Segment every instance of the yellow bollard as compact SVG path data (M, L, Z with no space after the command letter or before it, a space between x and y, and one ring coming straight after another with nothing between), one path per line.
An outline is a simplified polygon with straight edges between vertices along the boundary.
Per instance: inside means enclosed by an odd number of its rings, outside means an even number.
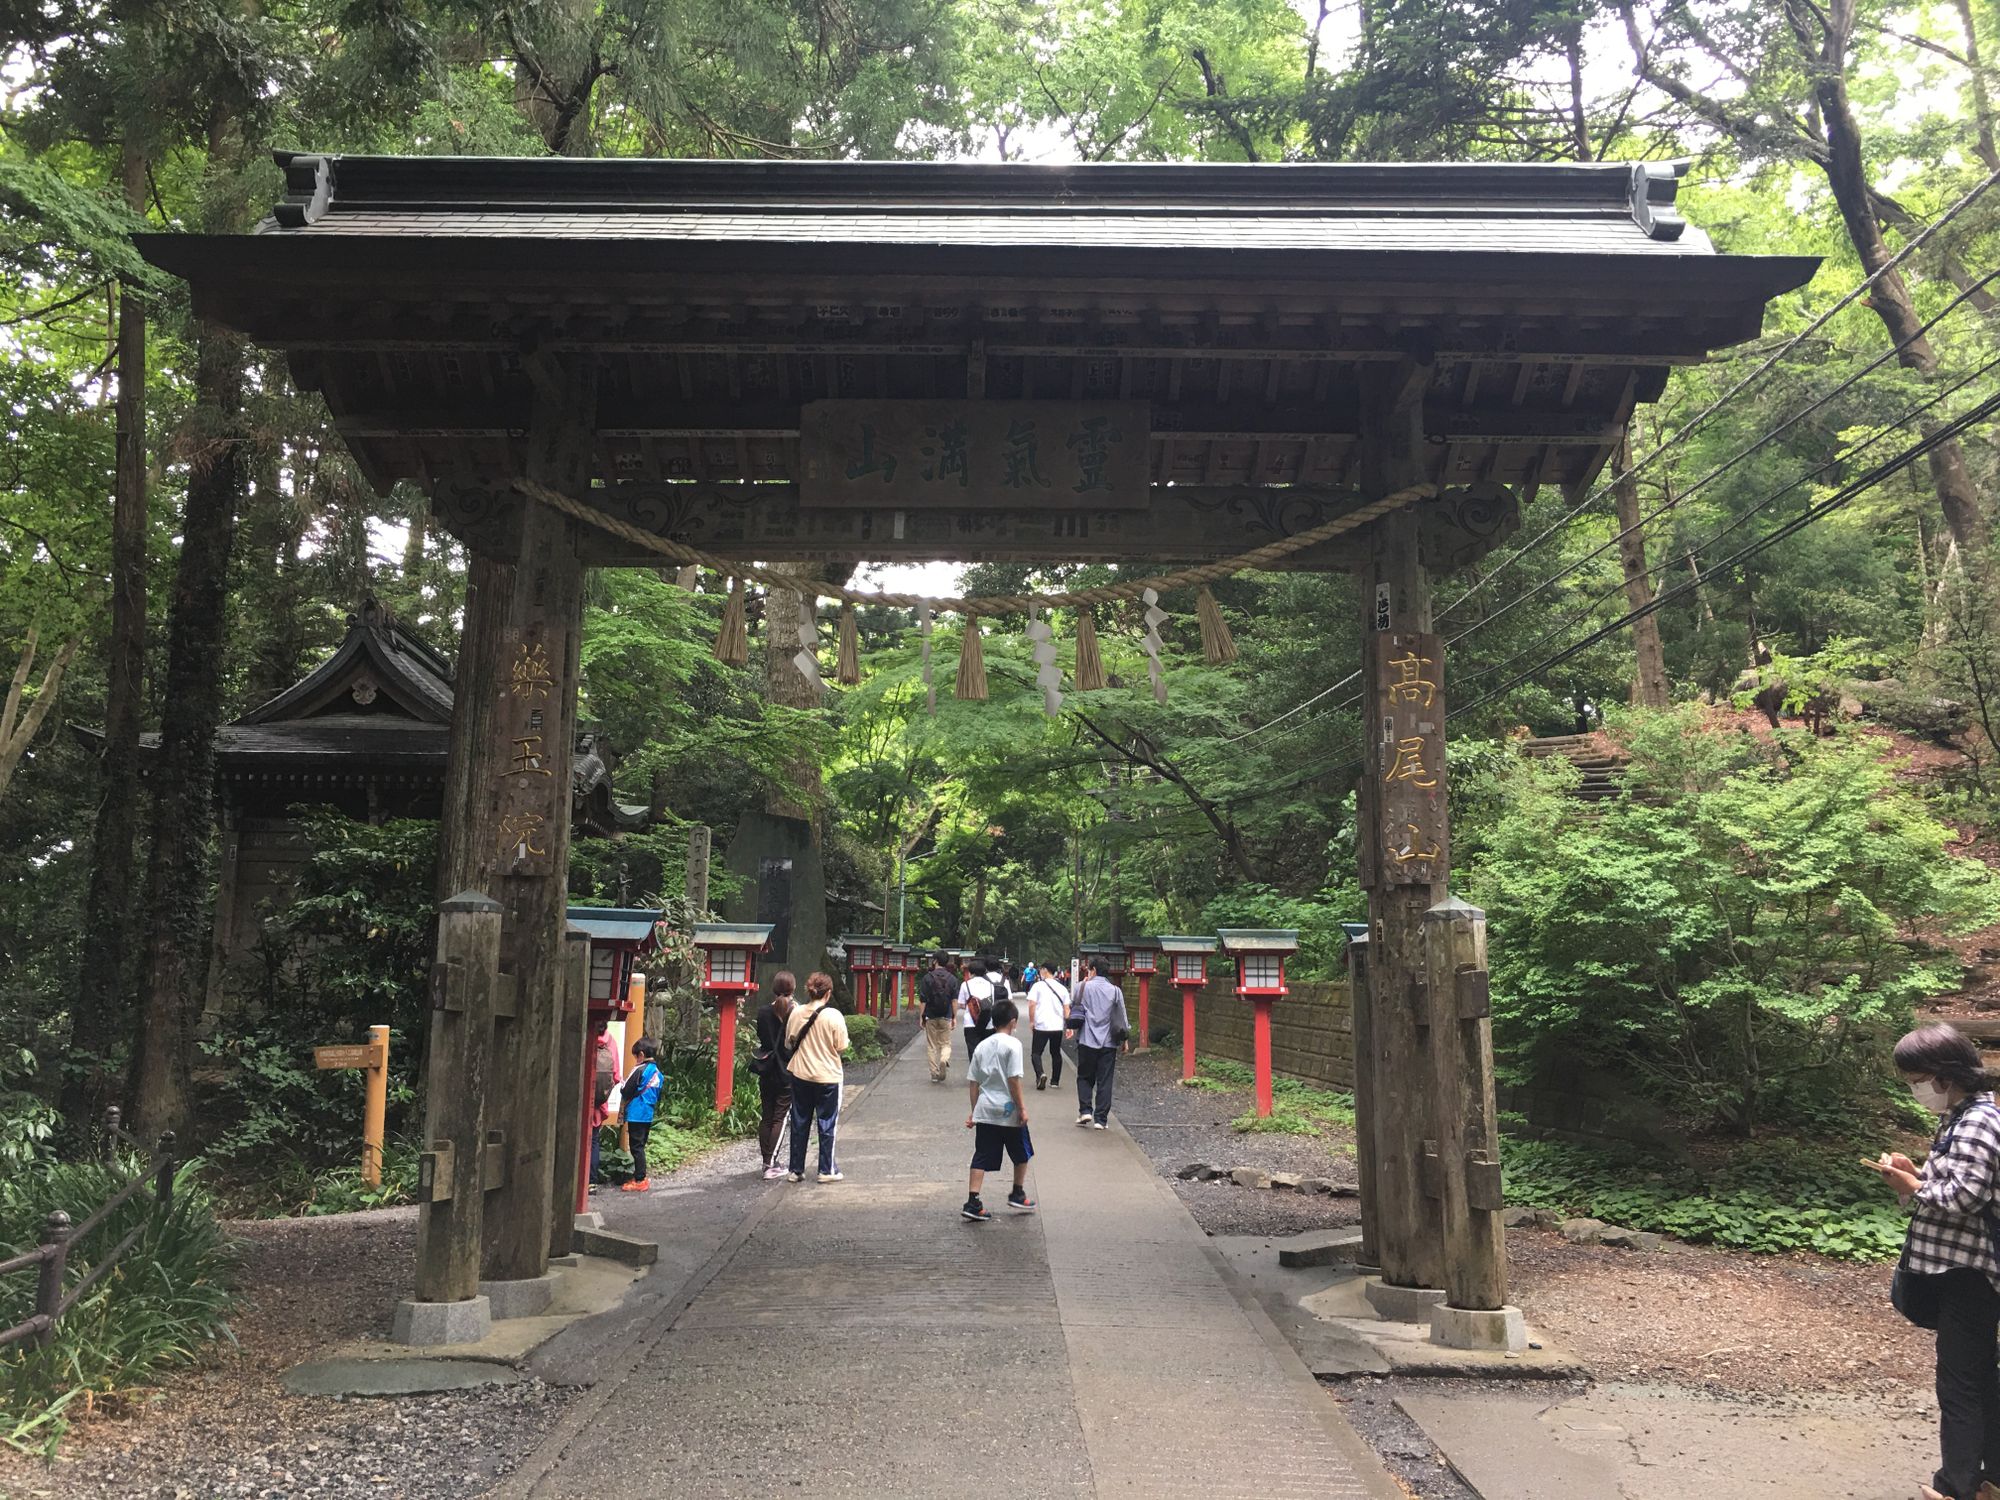
M364 1115L364 1143L362 1177L364 1184L372 1188L380 1188L385 1137L388 1064L390 1029L386 1024L369 1027L371 1059L366 1069Z

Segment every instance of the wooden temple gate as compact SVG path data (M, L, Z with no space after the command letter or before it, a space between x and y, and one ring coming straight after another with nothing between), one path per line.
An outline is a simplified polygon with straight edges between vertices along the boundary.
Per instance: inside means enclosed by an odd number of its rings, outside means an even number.
M960 560L1207 562L1305 531L1414 485L1430 495L1276 565L1354 573L1364 643L1361 877L1370 899L1369 965L1356 1057L1370 1238L1387 1281L1490 1311L1506 1301L1482 937L1451 904L1443 747L1449 675L1432 619L1432 583L1475 562L1516 529L1522 500L1546 484L1580 495L1617 448L1636 403L1659 396L1670 368L1758 334L1766 301L1808 278L1810 259L1721 255L1674 213L1675 169L1656 165L1089 166L286 157L287 196L253 236L142 236L147 258L191 282L197 311L287 354L299 385L319 392L371 482L416 484L473 557L443 822L453 913L435 977L429 1120L442 1196L423 1210L418 1299L446 1305L547 1271L552 1220L566 1212L551 1145L562 995L568 788L585 568L660 564L644 547L523 496L527 479L652 535L742 562Z

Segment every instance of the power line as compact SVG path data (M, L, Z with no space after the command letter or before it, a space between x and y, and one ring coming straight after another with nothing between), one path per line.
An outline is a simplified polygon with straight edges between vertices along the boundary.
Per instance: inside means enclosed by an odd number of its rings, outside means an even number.
M1757 439L1712 468L1687 488L1673 495L1595 548L1542 580L1525 592L1514 597L1493 614L1484 617L1472 626L1447 640L1446 645L1454 645L1497 621L1600 556L1634 532L1686 500L1769 444L1782 434L1880 368L1918 338L1924 337L1942 321L1973 298L1986 286L2000 277L2000 270L1995 270L1964 289L1941 310L1904 339L1893 344L1860 370L1846 378L1765 432ZM1583 510L1591 500L1602 495L1602 486L1592 491L1585 501L1572 509L1511 555L1476 585L1468 589L1434 617L1434 623L1441 621L1481 587L1499 576L1502 572L1556 530L1565 525ZM1278 715L1222 743L1232 745L1260 734L1358 680L1360 673L1356 672ZM1916 407L1897 423L1890 424L1865 442L1852 448L1770 496L1747 514L1754 514L1764 506L1837 461L1870 445L1884 433L1935 404L1934 400ZM1624 478L1632 475L1666 448L1686 436L1692 425L1692 420L1673 437L1609 482L1614 486ZM1358 697L1309 719L1285 732L1294 733L1324 719L1328 713L1338 712L1358 702ZM2000 177L1997 172L1952 210L1953 215L1974 196ZM1556 632L1546 632L1532 645L1507 660L1514 661ZM1812 330L1810 328L1777 351L1776 359ZM1893 261L1874 274L1878 276L1895 265ZM1921 241L1921 237L1905 248L1905 253ZM1496 669L1489 667L1474 676L1479 676ZM1864 282L1856 291L1864 289L1868 283ZM1965 382L1961 381L1953 390L1961 388ZM1567 626L1558 624L1557 631ZM1735 389L1741 391L1743 383ZM1566 618L1573 621L1574 615Z
M1729 571L1860 496L2000 410L2000 393L1995 393L1857 477L1826 499L1749 543L1708 569L1707 579ZM1458 709L1456 713L1470 713L1563 662L1692 591L1698 584L1691 580L1659 593L1651 602L1594 631ZM1232 808L1289 790L1335 770L1355 767L1361 763L1348 759L1358 744L1335 758L1320 762L1251 795L1225 804Z
M1793 426L1834 399L1893 358L1916 339L1921 338L2000 275L1999 269L1963 290L1938 314L1862 368L1764 433L1758 439L1720 463L1677 495L1672 496L1600 545L1544 579L1525 592L1510 598L1498 611L1482 620L1481 625L1503 617L1613 547L1633 532L1685 500L1757 452ZM1439 621L1450 612L1449 608L1438 615Z
M1967 375L1914 406L1868 435L1769 493L1742 514L1690 549L1698 555L1792 492L1837 465L1875 445L1879 441L2000 366L2000 356L1996 356ZM1622 591L1627 585L1623 579L1595 595L1505 660L1479 668L1459 681L1470 682L1499 671L1535 651L1589 615L1603 601ZM1447 648L1457 644L1502 617L1496 613L1446 641ZM1642 576L1649 578L1669 565L1664 559L1647 567Z
M1876 281L1897 267L1934 234L1948 225L2000 180L2000 170L1995 170L1952 205L1945 214L1905 244L1903 248L1763 361L1755 370L1681 426L1677 431L1613 478L1594 485L1579 503L1460 594L1436 616L1440 621L1498 578L1505 570L1584 510L1611 487L1635 475L1669 449L1686 440L1706 420L1727 405L1805 339L1866 292Z

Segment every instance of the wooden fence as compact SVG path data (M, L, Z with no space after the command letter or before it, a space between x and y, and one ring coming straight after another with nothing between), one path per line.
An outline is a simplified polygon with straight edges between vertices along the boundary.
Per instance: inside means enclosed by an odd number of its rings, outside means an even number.
M1353 1037L1351 995L1347 981L1290 981L1290 995L1272 1006L1273 1071L1343 1091L1353 1087ZM1196 1020L1198 1052L1247 1064L1252 1063L1252 1007L1234 995L1230 979L1217 977L1197 993ZM1166 1029L1178 1035L1181 1017L1180 990L1157 976L1151 984L1151 1021L1156 1034ZM1137 981L1126 978L1128 1012L1137 1023Z
M173 1134L162 1134L148 1170L130 1178L82 1223L72 1228L68 1213L55 1209L44 1220L37 1249L0 1263L0 1276L37 1269L38 1281L34 1316L0 1334L0 1348L24 1340L41 1349L51 1344L59 1320L111 1271L147 1229L149 1220L142 1220L69 1289L65 1290L67 1263L72 1251L124 1204L138 1197L157 1215L163 1216L172 1209L175 1165ZM107 1111L104 1151L105 1165L117 1176L120 1141L137 1148L138 1142L120 1127L120 1112L115 1105Z

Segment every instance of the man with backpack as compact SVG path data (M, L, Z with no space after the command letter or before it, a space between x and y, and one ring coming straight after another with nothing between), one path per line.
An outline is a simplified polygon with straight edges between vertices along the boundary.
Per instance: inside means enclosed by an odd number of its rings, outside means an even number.
M948 955L939 950L931 955L929 970L918 983L918 994L922 1004L922 1020L930 1075L933 1083L942 1084L947 1079L950 1051L950 1041L959 982L950 970Z
M992 1035L995 1029L992 1018L996 1002L1009 998L1007 982L997 960L981 957L968 966L966 979L960 993L964 1008L968 1065L979 1045Z

